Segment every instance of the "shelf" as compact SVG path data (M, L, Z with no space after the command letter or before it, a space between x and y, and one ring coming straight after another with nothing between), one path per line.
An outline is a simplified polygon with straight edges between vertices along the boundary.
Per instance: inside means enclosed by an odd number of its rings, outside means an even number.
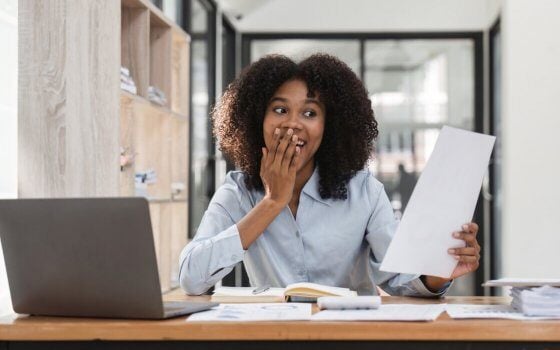
M126 100L135 101L131 103L137 103L148 107L148 106L152 108L156 111L163 114L167 114L179 119L183 120L188 121L189 118L187 114L178 113L165 106L161 106L152 102L146 98L135 94L133 94L127 91L121 90L121 104L124 98L126 104Z
M129 69L132 78L137 88L137 95L120 90L120 145L127 155L134 155L134 160L120 171L120 196L136 196L135 181L135 174L153 169L157 177L155 183L146 186L161 285L163 291L178 285L178 261L180 252L186 244L188 229L188 196L189 174L188 170L189 124L189 58L190 36L170 20L148 0L121 0L121 65ZM167 100L166 106L157 105L148 99L148 86L158 87L165 95ZM172 195L176 189L182 189L176 197Z

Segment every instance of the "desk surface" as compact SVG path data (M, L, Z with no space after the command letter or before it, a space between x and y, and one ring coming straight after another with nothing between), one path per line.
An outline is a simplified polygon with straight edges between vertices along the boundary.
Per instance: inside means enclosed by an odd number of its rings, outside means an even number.
M469 320L453 320L443 312L435 322L313 322L309 321L289 322L203 323L186 323L184 317L160 321L91 319L13 315L0 317L0 340L203 340L207 341L238 340L381 340L480 341L560 341L560 321ZM383 303L451 303L502 304L509 303L510 299L503 297L447 297L439 300L397 297L383 297ZM188 300L209 299L206 297L188 297L179 290L165 296L166 300Z

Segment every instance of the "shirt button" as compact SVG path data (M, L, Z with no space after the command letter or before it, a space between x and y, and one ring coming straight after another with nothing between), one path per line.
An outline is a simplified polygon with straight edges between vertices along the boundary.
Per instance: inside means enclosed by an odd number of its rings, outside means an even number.
M296 237L300 237L300 232L298 231L296 231L295 235L296 233Z

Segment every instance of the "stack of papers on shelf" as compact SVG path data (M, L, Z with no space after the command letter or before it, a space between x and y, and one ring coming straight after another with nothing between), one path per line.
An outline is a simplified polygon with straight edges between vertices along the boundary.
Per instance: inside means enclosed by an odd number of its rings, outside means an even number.
M131 93L133 94L137 94L137 88L134 81L131 76L128 68L124 67L121 66L120 73L121 89Z
M164 92L158 88L154 86L149 86L148 89L148 99L152 102L157 104L161 106L165 106L167 104L167 100Z
M356 296L357 293L347 288L334 287L311 283L296 283L288 285L286 288L263 288L264 291L254 294L261 288L247 287L221 287L216 289L210 299L215 302L228 303L251 303L274 302L283 302L288 300L298 302L298 301L311 302L316 301L318 297L329 296Z
M147 189L149 184L153 184L157 182L157 175L156 171L152 169L149 169L145 171L135 172L135 195L142 197L148 197Z
M304 303L289 303L280 304L260 303L258 304L222 304L211 309L211 310L193 314L187 318L187 322L218 321L222 322L233 321L237 322L244 321L293 321L310 320L312 313L312 305Z
M511 305L515 310L519 311L528 316L543 316L560 317L560 288L546 285L541 287L513 287L511 291L511 295L513 298Z
M146 171L142 171L138 172L135 173L135 182L137 183L141 183L152 184L157 182L157 174L155 170L151 169L147 169Z

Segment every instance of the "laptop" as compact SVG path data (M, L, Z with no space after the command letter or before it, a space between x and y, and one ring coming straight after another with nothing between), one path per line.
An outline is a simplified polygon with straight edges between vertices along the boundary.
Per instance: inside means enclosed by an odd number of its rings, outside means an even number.
M148 319L161 319L189 314L211 308L218 303L192 301L163 303L162 298L148 203L145 198L85 198L0 200L0 234L14 311L23 314L90 317Z

